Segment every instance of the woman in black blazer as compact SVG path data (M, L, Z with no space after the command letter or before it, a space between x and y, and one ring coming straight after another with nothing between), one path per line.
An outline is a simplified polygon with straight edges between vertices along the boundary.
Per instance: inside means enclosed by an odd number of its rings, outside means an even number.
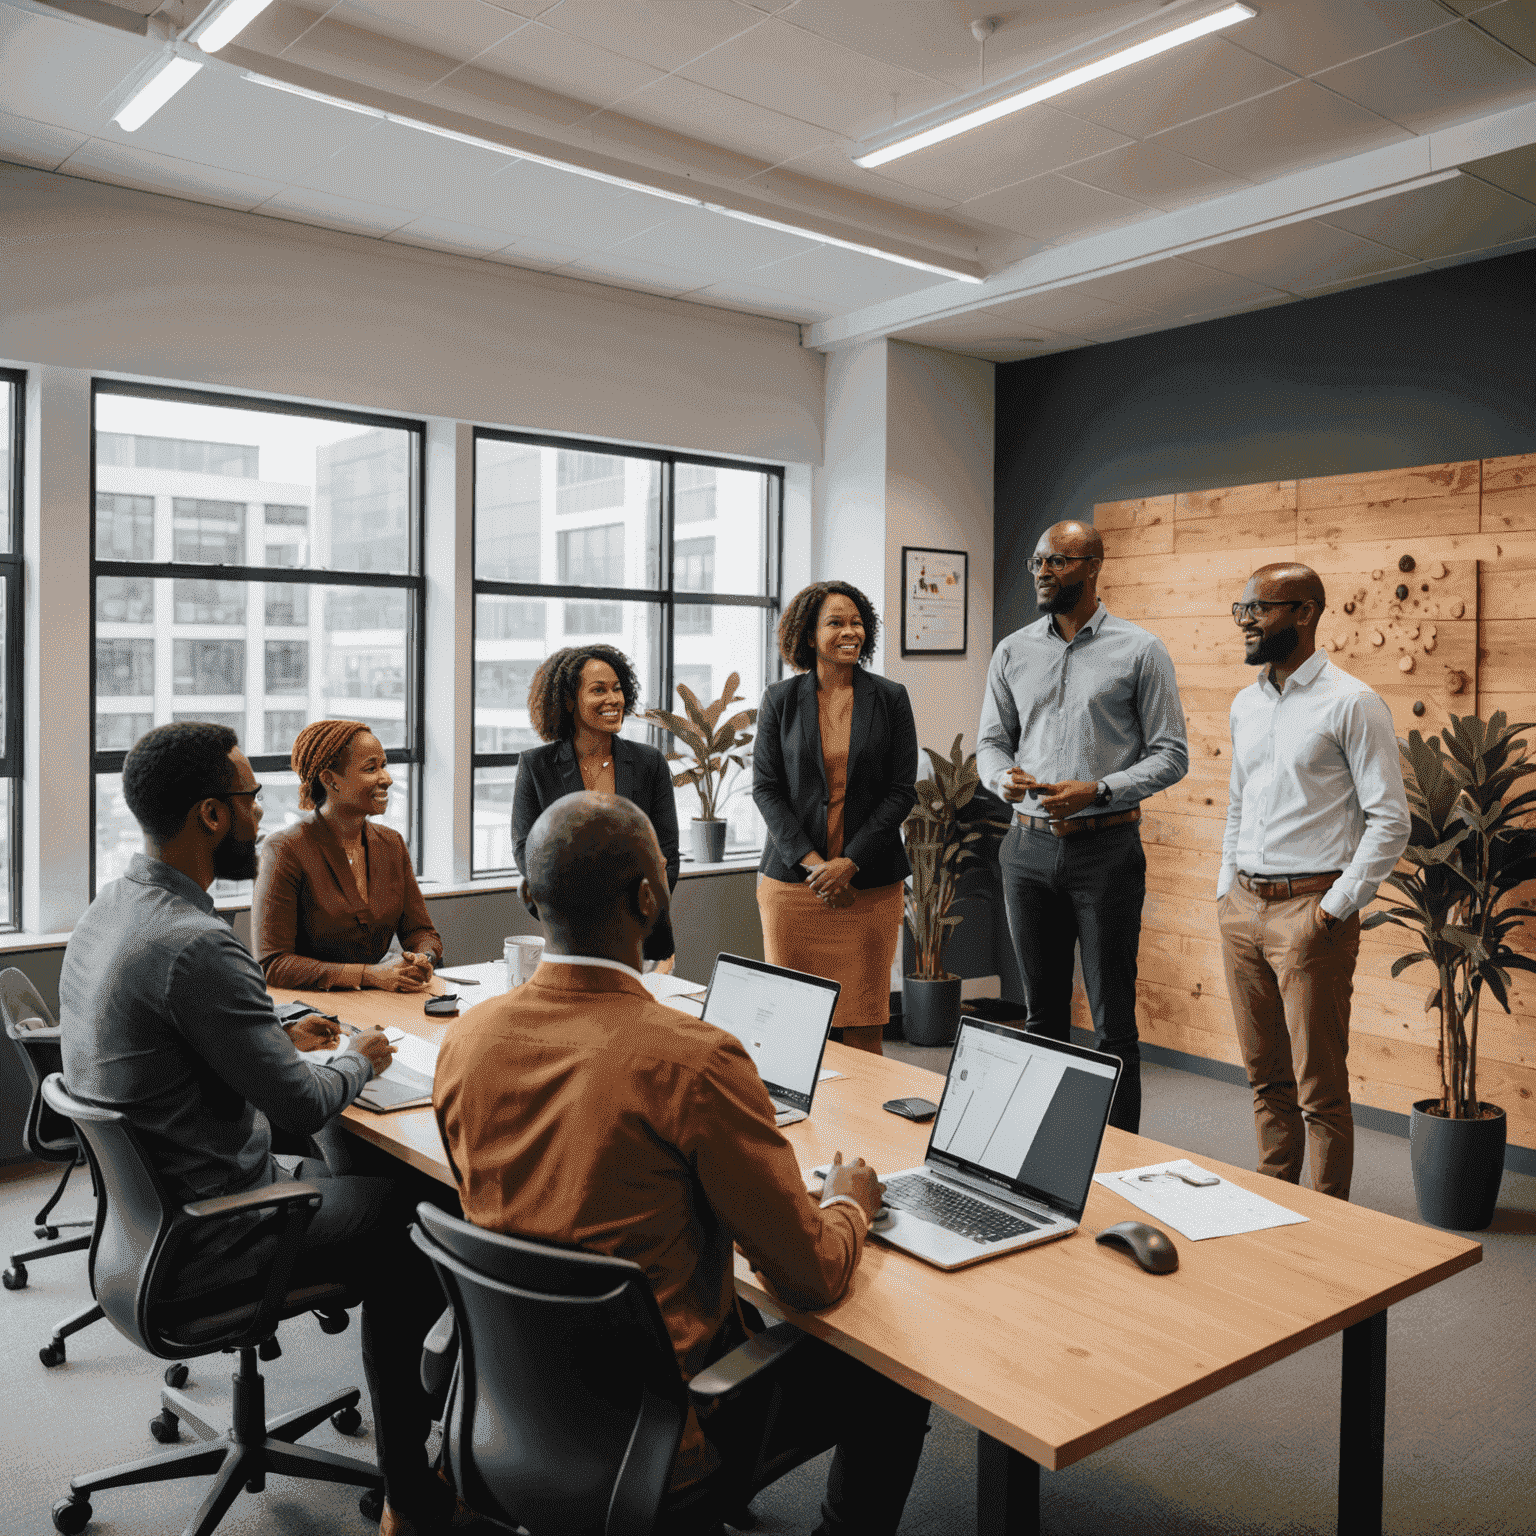
M530 685L528 705L532 725L547 745L520 754L511 816L514 854L519 870L526 874L524 851L530 829L547 805L567 794L588 790L615 794L636 803L653 824L666 864L669 887L676 887L680 860L672 773L659 749L618 736L625 718L634 713L641 692L629 659L614 647L594 644L557 650L540 666Z
M757 890L768 962L838 980L843 986L833 1023L842 1029L844 1042L881 1054L881 1035L889 1013L889 978L902 923L905 878L910 871L900 829L914 802L919 750L910 702L904 686L865 670L879 632L879 619L867 597L848 583L830 580L807 587L788 604L778 628L780 654L800 675L769 686L761 701L754 747L754 800L768 827Z

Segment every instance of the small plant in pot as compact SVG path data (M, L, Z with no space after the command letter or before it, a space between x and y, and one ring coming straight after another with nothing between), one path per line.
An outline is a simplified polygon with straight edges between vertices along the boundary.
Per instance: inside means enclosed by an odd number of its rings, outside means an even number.
M1452 716L1442 739L1413 731L1400 747L1413 826L1404 858L1414 869L1388 876L1386 883L1407 903L1369 914L1361 926L1397 925L1417 934L1421 946L1394 961L1392 976L1428 961L1437 975L1424 1007L1439 1011L1440 1096L1415 1103L1410 1124L1411 1162L1420 1215L1431 1224L1461 1230L1483 1230L1492 1221L1502 1176L1507 1124L1504 1109L1480 1100L1477 1089L1478 1018L1485 990L1508 1012L1512 970L1536 972L1536 958L1513 948L1509 942L1536 910L1508 902L1517 887L1536 878L1536 829L1524 822L1536 801L1536 789L1516 794L1514 786L1536 769L1518 733L1536 728L1529 724L1509 725L1502 710L1485 722L1475 715Z
M915 970L903 978L903 1031L909 1043L927 1045L947 1044L954 1036L960 1016L962 978L949 975L943 968L943 947L962 916L951 911L963 869L982 857L981 844L1006 832L1008 823L961 817L981 785L974 754L963 755L958 734L947 758L926 747L933 775L916 783L916 804L903 825L905 847L912 871L906 891L905 914L915 948Z
M689 765L673 775L674 786L692 785L699 796L701 815L692 820L692 854L697 863L715 863L724 858L727 823L718 812L742 784L742 772L750 764L749 748L758 711L749 708L721 721L729 705L742 701L737 692L739 673L731 673L719 698L704 707L686 684L678 684L676 690L688 718L658 708L645 711L641 717L668 730L686 751L668 751L667 759Z

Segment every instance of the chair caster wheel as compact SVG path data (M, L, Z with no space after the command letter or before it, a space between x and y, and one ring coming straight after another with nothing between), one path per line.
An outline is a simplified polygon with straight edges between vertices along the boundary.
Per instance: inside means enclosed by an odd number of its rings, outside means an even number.
M43 1225L34 1228L35 1237L39 1240L54 1241L60 1236L58 1227L51 1225Z
M259 1343L257 1350L259 1359L264 1362L269 1362L280 1358L282 1353L281 1346L274 1334Z
M314 1314L323 1333L330 1335L338 1334L345 1331L349 1325L349 1319L346 1311L335 1310L331 1311L318 1311Z
M163 1409L162 1412L149 1421L149 1430L155 1440L163 1444L175 1443L180 1440L179 1417Z
M26 1287L28 1279L28 1272L25 1263L18 1262L6 1269L0 1277L0 1281L7 1291L16 1291Z
M62 1340L55 1340L39 1349L39 1359L44 1367L53 1368L65 1362L66 1358L66 1346Z
M175 1362L167 1367L163 1374L163 1378L167 1386L174 1389L179 1389L185 1386L189 1378L189 1367L183 1362Z
M384 1497L382 1488L370 1488L363 1493L359 1500L359 1512L367 1519L376 1523L381 1521Z
M78 1495L71 1495L55 1504L51 1512L54 1528L65 1536L76 1536L85 1529L92 1517L93 1509L88 1500Z
M339 1433L350 1436L356 1435L360 1432L362 1424L361 1416L356 1407L346 1407L339 1410L331 1416L330 1421L334 1429Z

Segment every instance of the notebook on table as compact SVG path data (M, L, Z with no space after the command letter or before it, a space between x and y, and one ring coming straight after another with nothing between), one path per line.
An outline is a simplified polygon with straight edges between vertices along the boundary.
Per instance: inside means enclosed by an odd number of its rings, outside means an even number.
M717 959L702 1010L702 1019L733 1034L751 1057L774 1104L776 1124L782 1126L809 1117L828 1033L840 991L838 982L722 952Z
M872 1236L947 1270L1069 1235L1081 1222L1121 1066L1117 1058L995 1023L963 1018L923 1166L885 1176L885 1204L891 1214L872 1229Z

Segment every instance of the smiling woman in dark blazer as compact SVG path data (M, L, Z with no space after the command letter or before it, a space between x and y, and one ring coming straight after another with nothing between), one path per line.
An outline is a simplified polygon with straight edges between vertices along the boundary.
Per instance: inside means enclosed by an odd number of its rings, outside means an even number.
M516 777L511 825L515 860L525 874L524 849L532 825L547 806L567 794L588 790L614 794L636 803L652 822L666 863L669 887L677 885L680 861L672 771L659 749L622 738L618 733L639 702L639 684L628 657L614 647L594 644L557 650L540 666L530 685L528 704L531 723L546 744L521 754Z
M912 709L904 686L865 670L878 637L879 619L866 595L846 582L828 581L805 588L787 606L778 628L780 654L800 675L769 686L762 698L754 747L754 799L769 831L759 868L758 899L768 962L837 980L843 984L833 1023L842 1029L845 1043L881 1054L881 1034L889 1012L889 977L902 922L904 882L910 870L899 829L914 802L919 749Z

